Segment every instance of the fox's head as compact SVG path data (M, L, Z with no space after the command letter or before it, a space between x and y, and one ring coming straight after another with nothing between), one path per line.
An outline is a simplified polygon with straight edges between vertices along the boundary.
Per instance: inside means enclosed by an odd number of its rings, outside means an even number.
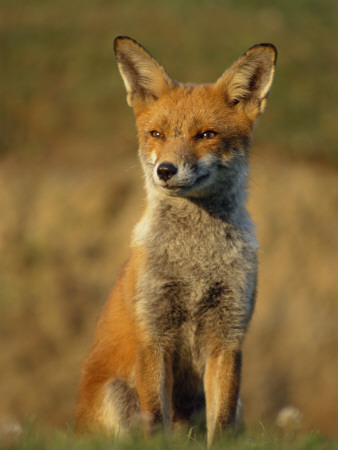
M247 150L253 127L258 117L264 110L274 74L277 52L273 44L261 44L253 46L241 57L213 84L194 85L178 83L170 78L162 66L139 44L129 37L120 36L115 39L114 47L119 69L126 87L128 104L133 107L137 121L140 145L140 157L145 173L148 188L154 186L157 192L171 196L192 197L204 197L210 194L233 189L246 171Z

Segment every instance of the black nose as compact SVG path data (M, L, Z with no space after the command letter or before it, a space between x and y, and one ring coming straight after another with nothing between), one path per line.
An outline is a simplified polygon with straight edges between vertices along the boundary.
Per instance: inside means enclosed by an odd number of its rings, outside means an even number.
M177 169L172 163L168 162L164 162L160 164L157 169L157 174L160 179L164 181L166 181L172 177L177 173Z

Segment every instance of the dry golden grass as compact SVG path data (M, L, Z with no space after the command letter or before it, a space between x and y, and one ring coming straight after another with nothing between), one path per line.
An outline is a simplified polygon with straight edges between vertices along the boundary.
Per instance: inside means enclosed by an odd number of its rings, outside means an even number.
M338 371L338 361L335 355L338 347L337 316L337 296L338 292L337 273L338 235L337 231L338 215L338 195L337 172L321 166L269 158L265 155L253 159L251 199L250 205L258 230L259 239L261 244L258 303L251 330L247 336L244 383L244 391L251 420L257 420L257 413L273 419L277 410L289 404L298 407L304 418L304 424L308 428L318 428L324 432L336 434L338 386L336 375Z

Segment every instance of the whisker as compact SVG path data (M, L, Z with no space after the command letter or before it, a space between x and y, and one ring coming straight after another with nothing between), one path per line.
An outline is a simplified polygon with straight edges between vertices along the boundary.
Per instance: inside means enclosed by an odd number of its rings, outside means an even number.
M138 167L138 165L132 165L134 166L130 166L130 167L126 169L126 172L130 172L129 171Z

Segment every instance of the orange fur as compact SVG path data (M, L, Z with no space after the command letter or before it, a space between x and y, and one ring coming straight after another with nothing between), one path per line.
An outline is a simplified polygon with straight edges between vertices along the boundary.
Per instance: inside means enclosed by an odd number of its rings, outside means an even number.
M211 444L217 427L226 429L228 425L234 424L236 419L236 411L239 392L241 361L241 351L236 351L222 350L215 353L211 353L206 365L205 376L204 380L207 410L208 444Z
M114 377L120 377L128 380L135 370L138 343L142 340L142 332L138 327L134 314L134 303L135 286L138 273L136 268L141 268L145 257L143 248L137 248L123 268L115 283L114 289L101 314L96 330L93 343L83 373L79 396L79 401L76 413L78 429L87 428L89 423L91 428L102 428L100 413L103 394L102 389L105 383Z

